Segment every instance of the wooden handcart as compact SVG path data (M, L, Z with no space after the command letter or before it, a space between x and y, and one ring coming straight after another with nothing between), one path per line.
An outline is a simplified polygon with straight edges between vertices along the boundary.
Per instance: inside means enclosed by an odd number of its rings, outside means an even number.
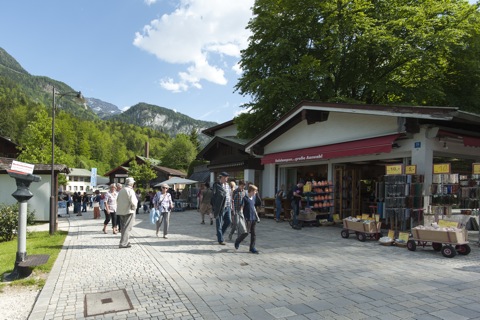
M448 231L425 229L417 228L412 228L412 236L407 243L407 248L411 251L415 251L418 245L424 247L431 246L436 251L440 251L444 257L451 258L455 257L457 253L461 255L467 255L472 251L468 243L468 231L464 228L457 231Z
M373 239L377 240L382 237L381 228L381 222L377 222L372 220L367 223L363 221L352 221L344 218L343 223L343 228L341 232L342 238L349 238L350 234L355 234L358 240L363 242L369 239Z

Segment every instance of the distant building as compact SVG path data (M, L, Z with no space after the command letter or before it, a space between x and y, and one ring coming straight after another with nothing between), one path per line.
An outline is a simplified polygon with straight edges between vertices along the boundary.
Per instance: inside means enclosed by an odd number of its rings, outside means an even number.
M91 186L91 171L86 169L72 168L69 174L66 175L68 183L61 191L74 192L89 192L95 190L97 185L103 185L108 183L108 179L102 176L97 175L96 186Z
M13 142L8 138L0 136L0 157L15 159L17 158L20 153L19 149L17 144Z
M178 177L185 178L187 174L184 172L179 170L166 167L158 165L162 162L160 160L144 157L138 155L126 161L117 167L104 174L105 177L108 177L109 183L120 183L124 184L125 180L128 176L129 166L132 161L136 161L137 165L142 165L147 163L147 159L149 161L153 169L156 173L157 177L148 182L149 187L169 179L173 177Z

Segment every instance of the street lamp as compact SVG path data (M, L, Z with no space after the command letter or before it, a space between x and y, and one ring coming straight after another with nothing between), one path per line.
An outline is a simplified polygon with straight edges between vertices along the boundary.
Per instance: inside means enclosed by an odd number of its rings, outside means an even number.
M49 231L49 235L53 235L56 230L57 210L56 201L57 203L57 193L56 182L54 172L54 168L55 160L54 162L55 132L55 123L56 101L56 95L59 99L65 96L73 96L77 98L82 100L84 99L80 91L76 92L75 91L63 93L56 92L54 86L52 86L52 94L53 98L52 109L52 134L51 138L52 142L51 149L51 185L50 208Z

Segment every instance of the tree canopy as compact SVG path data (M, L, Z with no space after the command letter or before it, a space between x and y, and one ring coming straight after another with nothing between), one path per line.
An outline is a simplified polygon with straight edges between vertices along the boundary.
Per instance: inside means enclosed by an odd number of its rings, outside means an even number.
M251 96L251 101L243 106L249 111L235 118L240 136L246 138L253 137L287 112L302 100L333 102L349 102L369 104L390 104L452 106L479 113L480 107L478 80L480 76L479 52L479 20L478 5L471 5L465 0L440 1L436 0L409 1L405 0L300 0L296 1L278 0L256 0L253 9L254 16L247 26L252 32L248 47L242 51L240 65L244 72L235 88L240 94Z

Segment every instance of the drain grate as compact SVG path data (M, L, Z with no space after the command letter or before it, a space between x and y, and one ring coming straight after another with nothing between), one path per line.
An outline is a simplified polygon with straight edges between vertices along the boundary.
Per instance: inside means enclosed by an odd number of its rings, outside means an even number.
M93 293L85 294L84 305L84 316L86 317L106 314L109 313L114 313L123 311L132 310L133 306L129 297L125 289L120 289L122 290L117 290L97 293Z

